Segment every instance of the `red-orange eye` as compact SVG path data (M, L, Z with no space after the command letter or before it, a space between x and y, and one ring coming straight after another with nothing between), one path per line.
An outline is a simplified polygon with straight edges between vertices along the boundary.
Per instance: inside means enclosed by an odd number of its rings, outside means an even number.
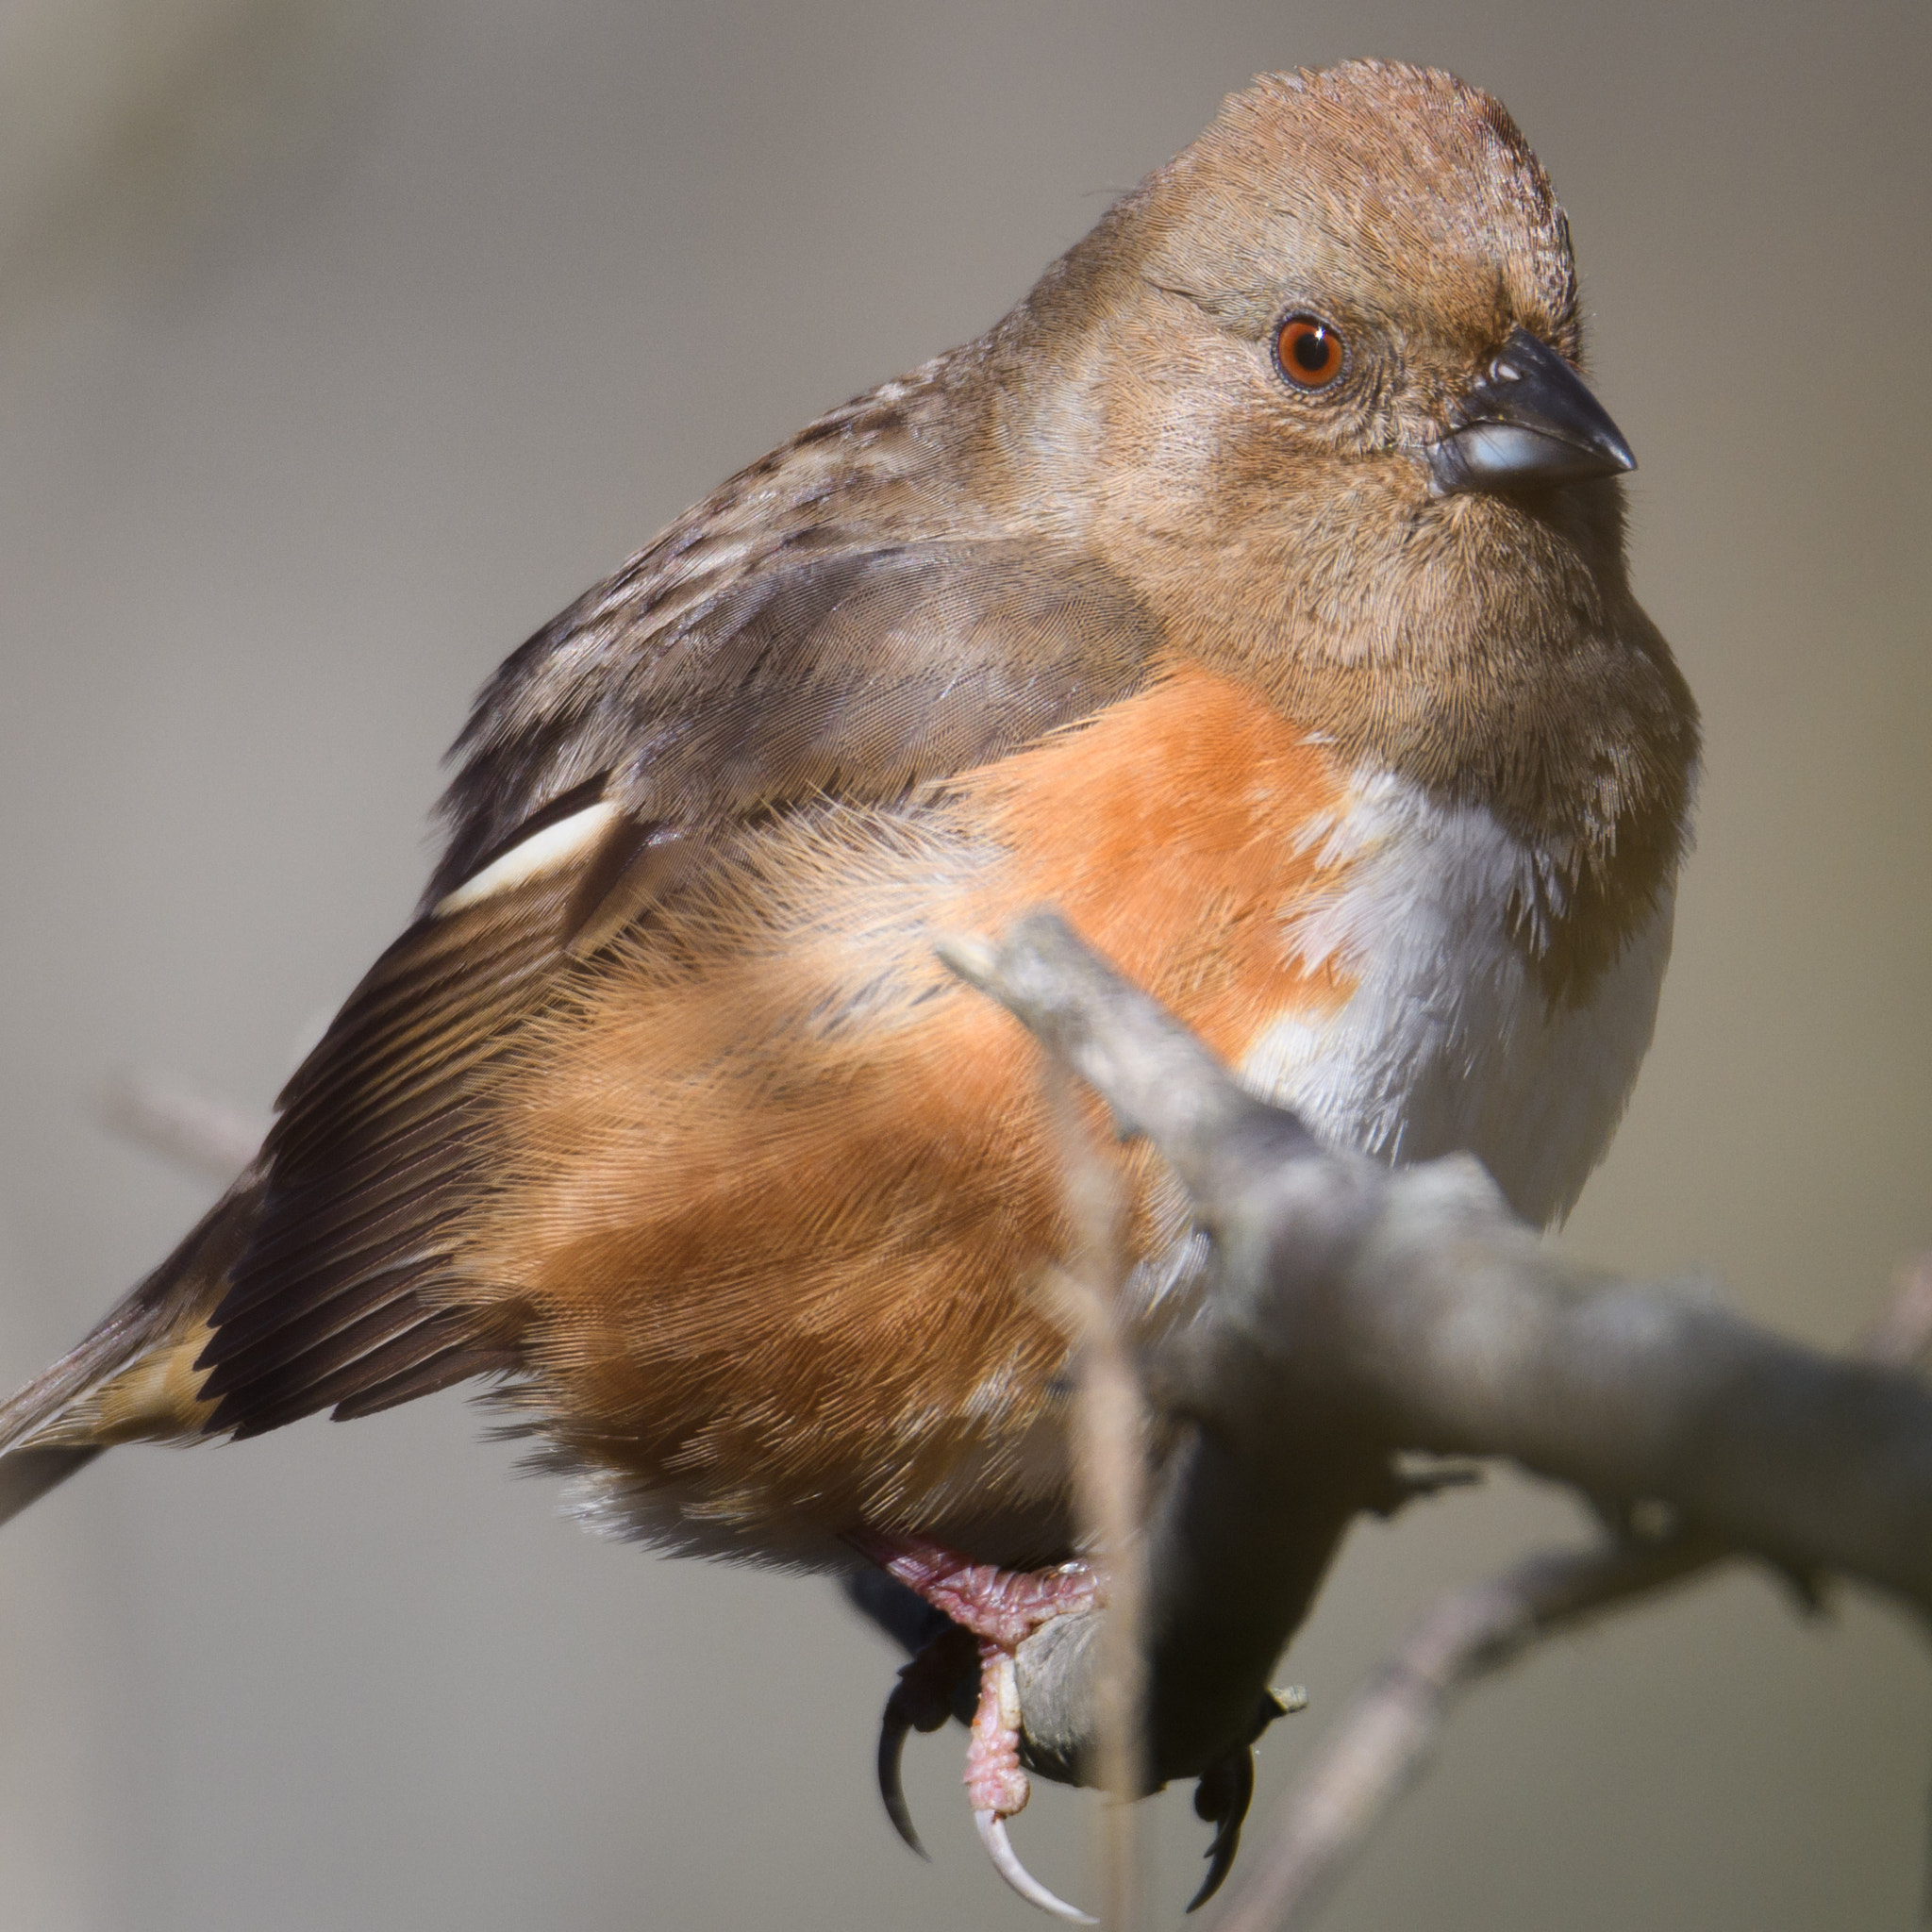
M1275 341L1276 359L1282 375L1296 387L1307 390L1321 390L1334 383L1341 374L1347 355L1341 335L1331 325L1311 315L1298 314L1289 317L1281 325Z

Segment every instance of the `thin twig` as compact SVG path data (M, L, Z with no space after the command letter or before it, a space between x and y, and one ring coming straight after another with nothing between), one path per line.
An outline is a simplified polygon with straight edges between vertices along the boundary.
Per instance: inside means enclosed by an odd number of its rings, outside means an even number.
M1093 1778L1108 1797L1094 1811L1101 1924L1112 1932L1131 1932L1141 1923L1142 1898L1138 1797L1146 1788L1144 1616L1145 1414L1127 1334L1123 1185L1116 1164L1103 1156L1076 1108L1068 1077L1057 1065L1047 1072L1047 1101L1057 1127L1076 1263L1056 1282L1056 1309L1073 1349L1077 1381L1072 1443L1075 1507L1083 1542L1107 1580L1107 1608L1100 1625Z
M175 1164L226 1185L252 1160L268 1130L267 1120L203 1094L187 1086L157 1076L127 1073L114 1077L101 1097L98 1115L110 1132Z
M1360 1851L1382 1816L1423 1770L1455 1700L1536 1644L1623 1604L1689 1579L1739 1553L1718 1540L1688 1531L1647 1542L1619 1541L1596 1549L1533 1556L1494 1578L1450 1593L1419 1619L1323 1740L1280 1804L1264 1853L1214 1932L1279 1932L1309 1922ZM1858 1342L1856 1353L1875 1362L1907 1367L1932 1347L1932 1257L1923 1257L1901 1272L1897 1291Z
M1901 1266L1893 1292L1856 1344L1857 1353L1874 1361L1905 1368L1916 1365L1932 1347L1932 1254L1925 1254Z
M1306 1921L1337 1883L1384 1812L1421 1772L1456 1698L1545 1638L1631 1597L1657 1590L1706 1567L1718 1553L1714 1545L1674 1538L1655 1546L1630 1545L1534 1556L1492 1579L1452 1592L1421 1617L1321 1742L1279 1807L1262 1855L1214 1932L1272 1932Z

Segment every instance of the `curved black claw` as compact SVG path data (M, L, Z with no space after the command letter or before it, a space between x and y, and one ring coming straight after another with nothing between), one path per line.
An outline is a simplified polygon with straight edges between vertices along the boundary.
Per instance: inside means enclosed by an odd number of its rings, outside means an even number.
M899 1837L916 1855L929 1860L929 1856L917 1832L904 1794L901 1774L901 1761L905 1739L913 1725L903 1708L898 1690L893 1690L883 1713L876 1755L876 1774L879 1790L888 1816Z
M1257 1707L1248 1740L1231 1749L1198 1778L1193 1803L1196 1815L1217 1826L1206 1854L1209 1866L1201 1886L1186 1909L1190 1914L1209 1901L1221 1889L1238 1854L1242 1826L1252 1802L1255 1783L1253 1742L1276 1720L1307 1707L1307 1693L1298 1686L1266 1690Z
M977 1641L960 1627L948 1624L902 1668L882 1715L876 1756L877 1783L888 1816L903 1841L921 1857L929 1858L913 1824L901 1781L901 1761L906 1736L914 1729L924 1734L938 1730L953 1713L953 1693L969 1673L977 1673Z
M1206 1855L1209 1866L1201 1885L1186 1908L1191 1914L1215 1896L1231 1870L1239 1849L1241 1829L1253 1798L1255 1780L1254 1752L1249 1744L1235 1746L1198 1779L1193 1802L1196 1815L1217 1826Z

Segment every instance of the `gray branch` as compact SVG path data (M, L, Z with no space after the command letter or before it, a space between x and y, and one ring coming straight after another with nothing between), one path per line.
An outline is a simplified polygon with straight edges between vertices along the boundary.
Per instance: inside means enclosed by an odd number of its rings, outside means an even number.
M1538 1554L1484 1582L1453 1591L1424 1613L1324 1735L1286 1792L1235 1905L1217 1922L1216 1932L1272 1932L1310 1919L1386 1810L1422 1771L1455 1699L1539 1642L1620 1607L1701 1575L1739 1553L1707 1535L1683 1529L1651 1540L1629 1536L1590 1548ZM1908 1368L1932 1343L1932 1257L1910 1270L1857 1350L1868 1360Z
M1635 1284L1579 1267L1513 1217L1475 1161L1457 1157L1400 1171L1319 1144L1292 1116L1256 1099L1165 1009L1116 975L1051 914L1033 914L996 947L954 941L944 950L955 971L999 1000L1108 1102L1124 1135L1146 1135L1191 1190L1215 1257L1201 1318L1146 1366L1151 1398L1188 1426L1152 1497L1147 1533L1150 1761L1156 1780L1199 1774L1251 1735L1272 1669L1354 1512L1388 1500L1390 1457L1400 1450L1507 1458L1621 1511L1641 1504L1682 1528L1668 1545L1543 1559L1542 1591L1492 1596L1498 1657L1539 1624L1523 1605L1549 1600L1557 1623L1573 1582L1578 1613L1606 1602L1603 1564L1629 1567L1628 1591L1654 1587L1729 1548L1757 1554L1800 1578L1831 1572L1862 1578L1922 1612L1932 1608L1932 1394L1899 1368L1822 1356L1770 1335L1690 1288ZM1074 1774L1091 1729L1092 1621L1070 1618L1041 1632L1022 1655L1022 1699L1029 1745L1041 1762Z

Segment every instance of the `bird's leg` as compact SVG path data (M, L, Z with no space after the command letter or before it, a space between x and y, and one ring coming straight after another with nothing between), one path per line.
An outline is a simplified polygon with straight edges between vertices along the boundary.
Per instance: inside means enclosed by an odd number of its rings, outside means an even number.
M980 1641L981 1685L965 1777L973 1807L1004 1818L1017 1814L1027 1802L1030 1788L1019 1763L1020 1716L1015 1659L1019 1646L1044 1624L1059 1616L1094 1609L1105 1600L1101 1580L1090 1566L1071 1562L1044 1572L1017 1572L972 1562L938 1544L908 1539L867 1540L866 1552L896 1579Z
M1106 1600L1103 1580L1089 1565L1071 1562L1044 1572L1014 1572L971 1561L938 1544L920 1540L866 1536L853 1540L861 1550L890 1574L979 1641L980 1687L967 1756L965 1782L980 1837L1001 1875L1030 1902L1064 1919L1091 1923L1033 1878L1017 1858L1006 1833L1006 1821L1024 1807L1030 1793L1027 1776L1020 1764L1020 1708L1016 1658L1018 1647L1043 1624L1059 1616L1095 1609Z

